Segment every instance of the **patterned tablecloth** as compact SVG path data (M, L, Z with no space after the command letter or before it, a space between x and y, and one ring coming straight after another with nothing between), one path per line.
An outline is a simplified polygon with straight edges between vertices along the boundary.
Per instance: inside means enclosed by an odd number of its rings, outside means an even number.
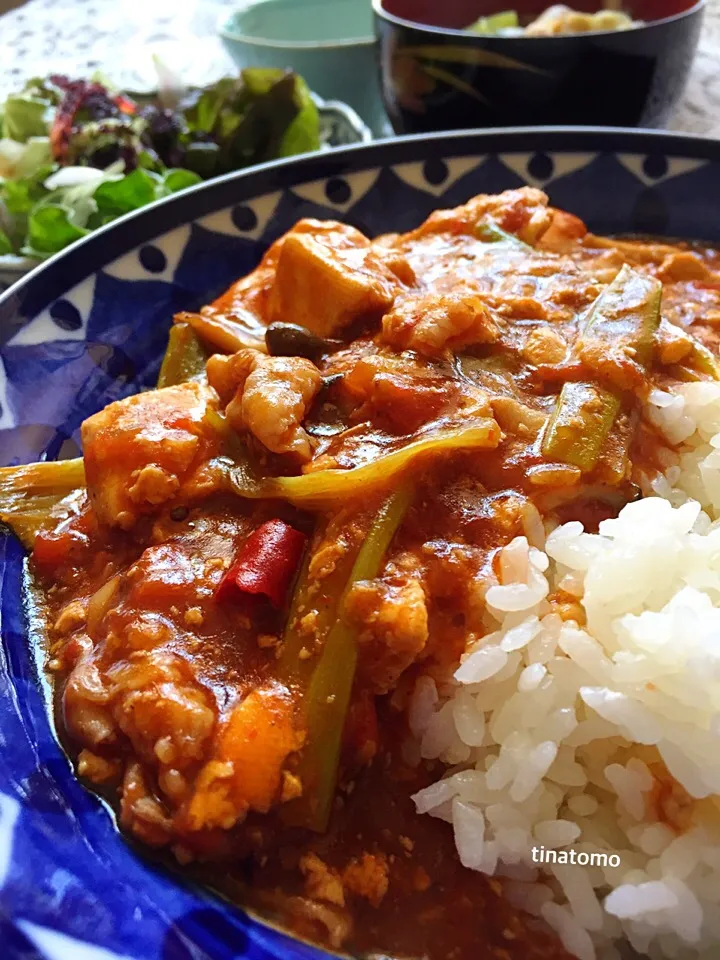
M216 36L218 20L243 0L131 0L33 0L0 18L0 97L26 77L55 71L83 75L100 69L118 85L130 89L152 88L155 77L152 55L155 51L171 68L177 68L188 83L195 85L214 80L234 68ZM708 0L703 37L685 95L670 125L672 129L720 137L720 0Z

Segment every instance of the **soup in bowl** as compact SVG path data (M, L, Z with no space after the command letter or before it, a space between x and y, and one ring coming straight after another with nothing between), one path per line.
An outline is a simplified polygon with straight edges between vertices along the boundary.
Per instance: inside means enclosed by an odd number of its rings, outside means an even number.
M548 124L579 124L658 127L665 125L684 88L700 34L704 1L674 0L652 3L636 0L617 10L600 10L600 3L579 1L570 8L551 8L544 2L519 2L511 12L501 3L454 0L439 5L429 0L373 0L376 30L380 38L383 93L388 113L396 133L411 133L464 128Z

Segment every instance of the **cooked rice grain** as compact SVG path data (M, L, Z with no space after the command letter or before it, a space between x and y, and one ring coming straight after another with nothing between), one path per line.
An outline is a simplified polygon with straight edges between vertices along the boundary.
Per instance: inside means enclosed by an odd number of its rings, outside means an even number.
M416 809L452 822L460 860L472 869L507 877L507 892L514 902L542 918L555 929L568 950L584 960L621 957L618 946L624 940L649 958L716 958L720 938L720 384L691 383L671 395L653 390L645 413L679 451L668 453L665 476L643 479L647 498L624 507L618 518L602 522L598 534L587 534L579 523L567 523L548 534L544 553L519 536L501 552L499 583L487 589L488 633L468 651L451 682L438 690L428 676L420 679L411 704L411 726L423 756L466 767L415 795ZM532 847L619 855L620 867L532 864ZM562 583L580 597L588 622L582 628L555 615L546 597Z

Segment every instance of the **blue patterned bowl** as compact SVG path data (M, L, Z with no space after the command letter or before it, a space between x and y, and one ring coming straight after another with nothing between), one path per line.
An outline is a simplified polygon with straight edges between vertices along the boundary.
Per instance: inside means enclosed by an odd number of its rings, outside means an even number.
M595 129L544 129L408 138L277 163L212 182L146 208L95 233L37 269L0 298L0 464L76 455L81 420L113 400L154 384L173 312L198 308L255 265L266 246L303 216L345 219L370 234L414 227L436 207L459 204L477 192L491 192L528 183L547 189L554 204L576 213L598 232L642 232L720 242L720 220L712 200L720 188L720 143L671 135ZM15 540L0 537L0 956L5 960L221 960L233 958L318 958L320 952L285 936L146 862L118 835L109 809L77 783L54 734L41 662L33 646L32 625L23 604L23 554Z

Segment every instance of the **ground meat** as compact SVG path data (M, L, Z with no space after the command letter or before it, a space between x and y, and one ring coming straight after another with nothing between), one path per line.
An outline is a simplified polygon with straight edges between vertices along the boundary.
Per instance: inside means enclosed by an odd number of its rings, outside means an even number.
M376 693L384 693L394 688L402 672L419 657L428 640L428 620L424 588L419 579L409 578L396 583L389 583L384 580L356 583L346 601L347 614L360 627L359 644L362 671Z
M305 885L307 894L311 899L323 901L334 904L341 907L345 905L345 900L343 884L337 872L328 867L315 853L309 853L301 858L299 866L301 871L305 877Z
M387 858L383 855L372 854L365 852L359 860L354 860L349 863L343 872L342 879L346 889L354 895L365 898L375 907L379 906L387 892L389 884L389 868Z
M532 329L526 338L523 350L524 357L532 364L536 365L561 363L566 357L568 350L568 343L558 333L548 326L539 326Z

